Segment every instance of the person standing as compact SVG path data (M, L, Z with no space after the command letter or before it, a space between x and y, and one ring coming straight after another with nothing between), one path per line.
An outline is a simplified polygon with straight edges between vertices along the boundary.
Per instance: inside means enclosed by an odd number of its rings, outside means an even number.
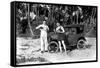
M62 52L62 51L61 42L63 46L66 53L66 46L64 42L64 38L62 36L65 36L62 34L65 32L64 28L59 24L61 23L57 23L57 25L56 32L60 35L61 35L61 37L59 36L60 37L58 42L59 44L60 51Z
M46 25L46 21L43 21L43 24L40 25L36 27L36 29L40 29L41 33L40 34L41 46L41 53L46 52L48 51L48 47L47 36L47 32L49 29L50 28Z

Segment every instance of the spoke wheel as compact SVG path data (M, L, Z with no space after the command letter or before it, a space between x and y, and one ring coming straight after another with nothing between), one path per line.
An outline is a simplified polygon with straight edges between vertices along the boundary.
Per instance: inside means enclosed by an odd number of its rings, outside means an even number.
M84 39L80 39L77 43L77 48L80 49L85 49L86 47L86 41Z
M51 53L58 52L58 43L54 41L50 42L50 43L48 47L49 52Z

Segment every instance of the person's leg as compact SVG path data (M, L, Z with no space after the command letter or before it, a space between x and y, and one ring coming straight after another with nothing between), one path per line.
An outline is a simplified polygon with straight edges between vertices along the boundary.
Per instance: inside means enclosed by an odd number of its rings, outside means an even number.
M65 51L66 53L66 46L64 42L64 40L61 41Z
M41 52L45 51L44 50L44 44L43 37L40 38L41 42Z
M45 47L45 51L48 51L48 46L47 37L44 38Z
M58 40L60 51L62 52L61 42L59 41Z

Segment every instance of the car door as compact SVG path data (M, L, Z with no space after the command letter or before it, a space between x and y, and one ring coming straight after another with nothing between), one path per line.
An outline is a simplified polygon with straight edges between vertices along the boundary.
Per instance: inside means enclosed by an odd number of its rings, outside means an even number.
M76 28L70 28L70 32L68 36L69 45L73 46L74 43L75 45L79 36L79 34L77 34L77 32Z

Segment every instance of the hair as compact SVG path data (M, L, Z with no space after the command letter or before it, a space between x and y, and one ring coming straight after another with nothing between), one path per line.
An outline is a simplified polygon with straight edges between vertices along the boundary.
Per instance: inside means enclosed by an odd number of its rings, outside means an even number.
M45 22L46 25L46 21L44 19L43 24Z
M56 25L58 23L60 26L61 24L57 22Z

